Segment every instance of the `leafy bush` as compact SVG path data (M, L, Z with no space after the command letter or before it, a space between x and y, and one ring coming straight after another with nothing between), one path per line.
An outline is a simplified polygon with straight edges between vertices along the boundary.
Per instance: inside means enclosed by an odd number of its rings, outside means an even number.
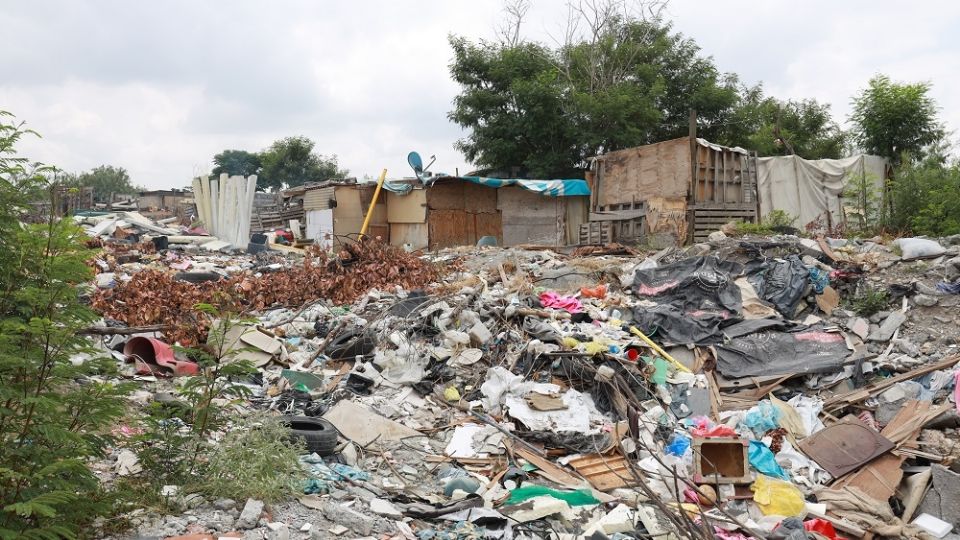
M904 159L902 164L895 170L893 179L889 183L890 208L887 226L895 231L908 231L918 235L942 236L960 233L960 164L944 164L938 156L932 156L922 160Z
M235 429L228 431L225 437L211 452L202 483L198 487L204 493L213 497L229 497L237 499L254 498L271 502L290 497L302 489L302 483L306 475L298 460L300 454L306 453L302 447L291 442L288 437L289 429L276 417L261 416L245 419L246 429Z
M849 303L850 308L857 313L862 316L868 317L876 313L885 309L889 304L889 295L886 290L874 288L869 286L862 286L856 293Z
M96 351L76 332L98 318L79 301L77 287L93 278L85 262L91 254L80 241L87 237L69 221L49 216L44 224L25 225L20 222L20 213L29 205L23 194L50 188L42 174L50 169L34 167L14 153L14 144L26 133L21 124L5 122L8 114L0 112L0 405L0 540L73 538L96 517L110 511L110 500L87 465L88 460L101 456L109 441L108 432L125 410L123 396L130 387L111 383L105 376L117 370L113 359L92 357Z
M793 225L796 221L798 217L793 216L782 210L772 210L760 223L736 222L736 230L737 234L744 235L750 234L757 235L764 235L788 233L793 233L797 232Z

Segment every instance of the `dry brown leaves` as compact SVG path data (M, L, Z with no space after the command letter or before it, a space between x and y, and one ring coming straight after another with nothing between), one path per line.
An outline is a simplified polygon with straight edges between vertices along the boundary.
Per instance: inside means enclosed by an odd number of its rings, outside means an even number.
M192 307L199 303L209 303L231 312L248 312L276 306L296 307L318 299L325 299L335 304L351 303L373 288L386 289L398 285L408 290L424 286L438 279L443 272L440 268L384 243L371 240L345 246L335 258L320 252L313 252L302 265L257 277L247 274L212 282L196 284L174 280L172 274L156 270L139 271L129 282L119 284L115 289L99 290L94 299L93 307L106 317L120 320L131 326L162 324L171 326L172 330L165 332L169 340L190 346L203 342L208 330L205 319L197 314Z

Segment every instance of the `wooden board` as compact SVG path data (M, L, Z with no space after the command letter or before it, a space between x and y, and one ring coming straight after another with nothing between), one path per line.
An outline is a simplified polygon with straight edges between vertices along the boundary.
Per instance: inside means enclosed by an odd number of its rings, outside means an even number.
M387 212L387 220L389 224L422 224L426 222L427 202L426 190L422 189L416 189L405 195L387 192L386 196Z
M389 225L390 231L389 237L391 245L402 247L408 245L414 250L426 249L429 244L428 225L424 223L393 223Z
M575 469L580 475L587 479L594 488L600 491L606 491L618 488L636 485L636 480L626 464L624 457L618 454L607 456L599 454L593 454L584 456L568 461L569 465Z
M548 246L565 245L565 204L561 198L546 196L515 186L498 189L498 208L501 212L503 231L503 245L510 246L525 244L534 244Z
M691 175L690 142L688 137L684 137L648 145L611 152L601 156L598 160L597 188L592 199L592 206L603 206L617 203L645 201L652 196L658 196L666 198L685 198L688 193Z

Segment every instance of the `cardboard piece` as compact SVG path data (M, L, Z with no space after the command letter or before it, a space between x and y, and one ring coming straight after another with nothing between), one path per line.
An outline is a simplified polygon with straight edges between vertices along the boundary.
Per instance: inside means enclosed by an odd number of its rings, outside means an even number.
M240 336L240 340L244 343L273 356L281 351L282 345L279 340L255 329L245 332Z
M421 436L419 432L378 414L363 405L346 400L341 400L322 417L331 422L344 437L363 447L367 446L377 440L390 441L395 441L410 437Z
M816 296L816 303L821 310L828 315L832 315L833 311L839 306L840 301L840 297L836 290L831 287L828 284L824 289L823 293Z
M260 333L250 327L238 324L231 327L226 333L224 337L224 350L235 352L231 359L234 361L246 360L258 367L262 367L270 363L274 355L252 348L241 339L244 334L252 331Z

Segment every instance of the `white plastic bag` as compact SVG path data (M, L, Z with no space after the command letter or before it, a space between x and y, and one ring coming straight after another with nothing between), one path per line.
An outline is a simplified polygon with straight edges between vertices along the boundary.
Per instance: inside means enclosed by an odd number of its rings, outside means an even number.
M894 241L893 245L899 247L902 253L901 258L905 260L936 257L944 254L946 249L937 242L933 240L922 238L901 238Z

